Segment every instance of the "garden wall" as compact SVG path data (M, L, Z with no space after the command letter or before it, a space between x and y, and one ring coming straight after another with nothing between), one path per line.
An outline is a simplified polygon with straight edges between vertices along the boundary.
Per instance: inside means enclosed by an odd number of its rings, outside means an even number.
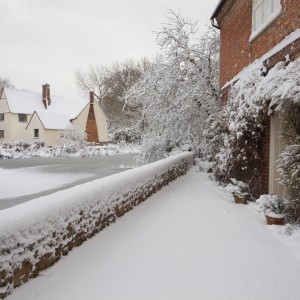
M75 247L79 246L85 241L100 231L167 184L187 172L193 161L193 153L183 153L157 162L97 180L30 201L0 212L0 298L4 298L16 287L37 276L39 272L51 266Z

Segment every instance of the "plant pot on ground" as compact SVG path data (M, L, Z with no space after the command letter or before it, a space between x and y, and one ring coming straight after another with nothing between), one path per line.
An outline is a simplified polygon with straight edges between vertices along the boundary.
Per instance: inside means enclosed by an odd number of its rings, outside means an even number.
M258 204L259 202L259 207L261 211L265 214L266 220L268 225L282 225L285 217L285 204L283 198L279 195L261 195L259 199L257 199Z
M248 199L249 195L248 193L243 193L239 194L233 194L233 195L235 202L235 203L240 204L247 204Z
M249 192L249 185L241 181L239 181L233 178L232 178L229 180L233 183L228 184L225 189L229 192L233 194L234 199L235 203L242 204L247 204L248 199L250 195Z

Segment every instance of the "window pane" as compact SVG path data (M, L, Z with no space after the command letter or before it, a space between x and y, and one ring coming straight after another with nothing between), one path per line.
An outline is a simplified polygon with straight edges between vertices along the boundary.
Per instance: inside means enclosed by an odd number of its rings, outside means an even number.
M273 7L272 12L276 11L277 9L280 5L280 0L273 0Z
M4 113L3 113L1 114L0 115L0 121L4 121Z
M25 114L18 114L19 123L20 122L27 122L27 115Z
M39 129L34 129L34 137L39 137Z
M4 130L0 130L0 138L4 138Z
M254 12L254 31L255 31L260 27L261 23L261 6L259 6Z
M263 3L263 16L262 23L266 22L266 21L270 15L271 13L271 0L265 0Z
M253 9L254 9L259 5L261 4L263 0L253 0Z

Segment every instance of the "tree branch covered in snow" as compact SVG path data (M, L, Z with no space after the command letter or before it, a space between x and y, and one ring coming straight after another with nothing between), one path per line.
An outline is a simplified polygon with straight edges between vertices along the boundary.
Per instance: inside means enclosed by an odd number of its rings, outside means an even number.
M219 36L217 32L210 28L200 38L196 37L197 29L196 24L182 17L171 10L167 10L166 21L158 32L156 40L161 50L143 76L126 94L124 98L127 106L138 107L141 117L139 123L142 133L142 154L140 158L140 163L149 163L167 157L171 151L188 149L199 150L202 140L202 131L204 120L215 110L218 105L219 54Z

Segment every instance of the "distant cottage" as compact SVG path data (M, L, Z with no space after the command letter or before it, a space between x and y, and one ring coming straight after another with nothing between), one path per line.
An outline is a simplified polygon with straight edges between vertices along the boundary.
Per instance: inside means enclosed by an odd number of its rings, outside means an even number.
M66 102L62 96L54 95L50 95L50 85L46 84L42 86L42 93L37 93L4 88L2 91L0 99L0 143L12 140L16 140L25 139L32 143L43 143L46 145L54 145L59 143L59 131L64 129L71 125L73 125L86 131L88 135L88 142L105 143L108 141L107 122L107 118L98 103L94 101L94 93L90 92L90 100L77 100Z
M220 81L222 102L226 103L228 99L228 93L230 89L235 82L243 77L249 67L254 64L263 66L262 75L263 76L280 61L286 62L296 60L300 55L300 0L220 0L216 8L211 17L212 25L220 30ZM269 193L284 194L283 186L280 185L276 179L280 176L277 172L276 163L282 150L283 145L280 135L281 127L279 115L274 115L269 118L266 133L264 140L263 156L264 158L263 172L261 176L262 193Z

